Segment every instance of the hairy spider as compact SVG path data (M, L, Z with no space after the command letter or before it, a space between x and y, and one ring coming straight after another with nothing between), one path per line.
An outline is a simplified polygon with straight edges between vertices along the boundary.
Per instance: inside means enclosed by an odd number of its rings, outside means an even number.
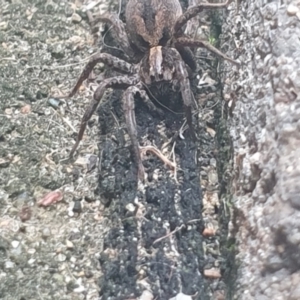
M128 62L106 53L99 53L94 55L85 67L76 84L68 96L72 97L77 91L84 80L88 78L95 65L100 62L126 75L118 76L103 80L95 91L93 99L84 114L76 142L71 151L70 156L73 155L81 140L88 121L96 109L104 93L107 88L124 89L123 97L123 106L128 133L133 147L133 151L138 168L138 178L144 180L144 168L142 162L138 139L134 109L134 96L139 95L151 109L158 110L149 98L145 88L155 84L170 83L179 87L184 105L186 117L191 133L195 136L193 129L191 108L193 100L186 64L193 70L197 68L190 48L203 47L236 65L238 63L225 55L207 42L190 38L184 35L184 28L187 22L204 9L222 8L227 6L230 0L220 4L212 3L204 3L188 8L186 12L182 13L182 9L178 0L129 0L126 9L126 27L116 14L105 14L98 17L96 21L106 22L111 25L117 39L127 58ZM136 61L137 56L139 61Z

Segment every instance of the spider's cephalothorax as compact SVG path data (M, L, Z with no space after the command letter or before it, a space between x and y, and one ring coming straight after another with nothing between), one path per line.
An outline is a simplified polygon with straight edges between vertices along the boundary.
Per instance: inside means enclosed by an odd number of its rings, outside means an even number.
M184 35L184 28L187 22L204 9L220 8L228 6L230 0L221 4L210 3L200 4L189 8L183 13L178 0L129 0L126 9L126 27L116 14L106 14L98 17L96 21L106 22L111 25L117 39L126 56L128 61L125 61L106 53L98 53L94 55L84 69L72 91L68 96L72 98L82 83L89 75L98 62L104 63L109 67L126 75L117 76L103 80L99 85L90 104L83 117L77 140L69 155L73 155L84 133L88 121L97 107L104 93L107 88L123 89L123 105L126 123L138 168L138 176L142 181L145 175L139 147L134 110L134 101L135 95L139 95L152 110L159 110L150 100L146 91L146 87L156 84L160 85L166 83L177 86L180 90L185 110L187 122L193 135L192 117L191 110L193 96L190 87L187 69L187 64L191 70L195 70L196 65L190 48L204 47L232 63L237 64L234 60L229 58L205 41L189 38ZM137 56L142 58L136 61Z

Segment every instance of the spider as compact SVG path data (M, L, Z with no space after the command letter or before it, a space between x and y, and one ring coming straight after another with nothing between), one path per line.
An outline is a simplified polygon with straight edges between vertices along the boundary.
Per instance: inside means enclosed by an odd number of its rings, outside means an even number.
M129 0L125 10L126 27L117 14L107 13L98 17L95 21L105 22L111 26L116 38L124 52L127 61L118 58L107 53L98 53L93 56L85 67L76 84L68 96L72 97L77 91L84 80L88 78L95 65L100 62L115 70L126 74L110 78L104 79L96 90L92 100L84 114L76 141L70 153L70 157L72 157L81 140L88 121L96 109L107 88L120 89L124 90L122 98L123 107L127 129L133 148L134 157L138 168L138 178L144 181L145 173L142 162L138 139L134 109L134 99L137 94L153 110L160 111L149 98L146 87L157 84L171 83L179 88L184 105L186 118L191 134L195 137L192 122L192 109L193 97L190 87L190 83L187 69L196 70L196 63L190 48L202 47L235 64L239 64L205 41L193 39L184 35L184 28L188 21L204 9L222 8L227 6L231 0L221 3L204 3L189 8L183 13L179 0Z

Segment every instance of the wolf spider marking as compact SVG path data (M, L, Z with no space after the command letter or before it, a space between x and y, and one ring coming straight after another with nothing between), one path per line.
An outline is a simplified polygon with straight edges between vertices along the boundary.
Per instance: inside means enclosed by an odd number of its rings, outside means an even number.
M99 85L94 94L93 99L84 114L76 142L70 153L72 157L81 140L88 121L96 109L107 88L120 89L125 89L122 97L124 113L128 132L132 143L134 156L138 169L138 178L143 181L145 177L138 140L134 108L134 98L138 94L152 110L160 111L149 99L146 89L156 84L169 83L179 86L185 110L186 118L191 134L195 136L192 124L192 111L193 97L190 87L187 68L195 71L196 65L191 48L203 47L234 64L239 64L205 41L190 38L184 35L184 28L188 21L204 9L225 8L231 0L221 3L204 3L189 8L183 13L179 0L129 0L125 10L126 27L116 14L107 13L97 18L95 22L104 22L111 25L114 34L125 54L127 62L107 53L98 53L93 56L85 67L76 84L68 96L72 97L77 91L83 82L89 75L97 63L101 62L109 67L126 75L105 79Z

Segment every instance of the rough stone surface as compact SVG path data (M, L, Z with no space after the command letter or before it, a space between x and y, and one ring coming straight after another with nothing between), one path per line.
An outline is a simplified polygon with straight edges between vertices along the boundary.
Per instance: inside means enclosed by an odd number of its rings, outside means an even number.
M300 245L299 241L300 221L300 175L300 67L300 23L297 15L300 5L299 1L248 1L240 1L238 13L234 2L230 7L231 11L226 22L223 40L223 49L227 49L229 55L238 59L243 63L240 69L226 73L225 97L232 111L231 130L234 148L235 176L232 185L232 193L234 197L235 214L232 225L233 233L235 232L239 250L238 261L240 265L238 276L238 292L235 298L244 300L257 299L299 299L300 265Z
M136 189L137 183L132 175L134 168L120 100L120 93L113 91L100 105L99 114L92 117L73 161L68 156L85 109L101 79L110 73L101 63L96 67L94 75L82 85L78 94L70 99L59 100L53 96L68 93L92 53L105 49L103 40L95 44L87 19L86 6L96 5L95 10L102 12L109 10L118 11L118 5L109 5L110 1L10 1L0 0L0 225L0 298L5 300L18 299L138 299L150 291L154 299L166 300L180 293L193 296L193 299L215 299L227 293L225 282L227 269L224 247L226 235L227 218L220 218L223 212L222 200L219 196L223 185L218 179L219 167L218 156L227 146L219 130L223 114L219 80L215 67L214 57L202 49L198 49L199 67L192 81L198 110L195 110L194 121L199 140L193 142L186 131L183 139L176 135L184 120L181 100L171 94L164 100L176 113L165 110L165 118L159 118L150 112L141 102L137 101L136 110L140 144L155 146L177 163L177 172L171 171L157 158L151 154L146 155L144 162L150 180ZM193 23L191 33L196 34L211 24ZM101 26L99 36L108 31L107 26ZM189 1L181 1L186 9ZM106 47L118 54L122 51ZM104 42L110 42L108 33ZM201 235L205 227L206 236Z

